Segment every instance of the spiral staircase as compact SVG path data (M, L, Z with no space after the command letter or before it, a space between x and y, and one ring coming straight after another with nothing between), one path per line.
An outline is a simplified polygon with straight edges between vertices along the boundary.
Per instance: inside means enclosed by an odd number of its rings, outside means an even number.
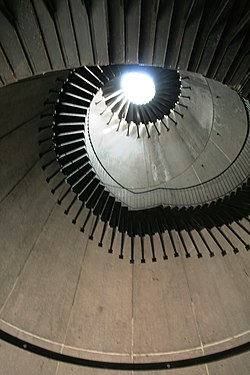
M0 266L0 374L105 374L158 373L208 375L249 374L250 324L250 215L250 134L250 74L249 67L250 7L248 1L192 0L187 1L141 0L1 0L0 8ZM136 105L127 100L120 85L122 74L135 70L149 73L154 79L156 89L155 96L148 104Z

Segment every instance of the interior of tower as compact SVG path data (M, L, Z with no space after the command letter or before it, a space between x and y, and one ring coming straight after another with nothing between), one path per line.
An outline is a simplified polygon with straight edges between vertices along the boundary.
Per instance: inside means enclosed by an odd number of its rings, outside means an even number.
M248 375L250 371L250 64L250 2L243 0L0 0L0 375L66 375L145 374L202 375Z

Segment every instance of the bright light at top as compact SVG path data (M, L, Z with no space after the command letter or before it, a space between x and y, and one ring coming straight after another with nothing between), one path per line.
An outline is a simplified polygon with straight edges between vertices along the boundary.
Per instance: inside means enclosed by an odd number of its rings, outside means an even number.
M121 80L121 86L127 99L135 104L145 104L152 100L155 94L155 85L153 80L148 74L135 72L133 72L124 74Z

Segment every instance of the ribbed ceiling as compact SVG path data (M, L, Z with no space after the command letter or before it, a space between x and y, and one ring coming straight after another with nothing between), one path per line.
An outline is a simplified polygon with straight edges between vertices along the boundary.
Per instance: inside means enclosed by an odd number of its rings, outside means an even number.
M10 1L0 0L0 54L1 86L23 78L54 70L79 67L84 65L134 64L145 64L197 72L231 86L247 97L250 93L249 50L250 31L249 30L250 9L248 0L211 0L172 0L168 1L160 0L93 0L89 1L77 0L16 0Z

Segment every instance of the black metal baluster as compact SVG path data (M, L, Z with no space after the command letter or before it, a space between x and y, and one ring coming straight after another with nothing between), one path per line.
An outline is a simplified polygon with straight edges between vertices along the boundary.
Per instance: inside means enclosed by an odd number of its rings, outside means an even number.
M62 202L71 190L71 189L70 185L68 188L62 196L61 198L58 198L57 202L60 206Z
M97 216L96 217L94 224L92 228L91 234L89 235L89 239L92 240L93 240L95 230L96 230L97 225L99 221L99 215Z
M83 209L85 205L86 204L82 203L75 216L73 220L72 221L73 224L76 224L77 220Z
M92 213L92 211L90 208L89 211L85 220L84 223L80 229L81 232L84 232L85 230L85 228L87 224Z
M124 255L123 257L123 252L125 240L125 234L123 231L121 234L121 241L120 252L119 259L123 259Z
M103 245L103 240L106 232L107 226L107 222L104 222L103 224L103 228L100 240L98 244L99 247L102 247Z
M56 160L56 158L53 158L53 159L42 165L42 169L45 170L46 170L46 168L53 164Z
M116 234L116 227L114 227L112 231L110 246L108 251L109 253L113 253L113 245Z
M75 196L67 208L67 209L64 210L64 212L67 216L69 212L76 201L77 199L77 195L75 195Z

